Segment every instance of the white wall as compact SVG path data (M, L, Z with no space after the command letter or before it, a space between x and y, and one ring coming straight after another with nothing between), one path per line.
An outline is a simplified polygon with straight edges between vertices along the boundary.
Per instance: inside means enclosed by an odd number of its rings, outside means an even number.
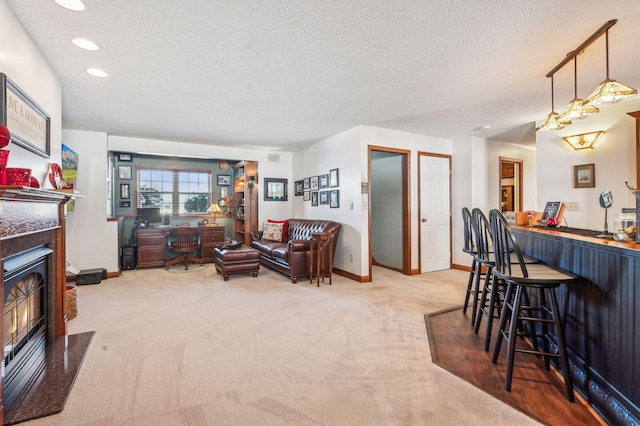
M487 155L486 162L488 175L486 194L483 198L487 201L483 208L484 212L488 215L489 209L500 208L500 180L499 169L500 157L523 160L523 180L522 184L523 198L523 205L521 211L532 210L536 210L537 200L537 186L536 181L537 171L536 148L502 142L495 140L487 140Z
M339 208L331 208L327 205L311 206L311 201L304 201L302 196L294 197L292 217L299 218L332 220L342 224L340 234L336 248L334 267L359 276L368 275L368 259L363 259L362 234L363 215L366 215L366 210L363 210L360 192L360 183L363 179L361 168L359 128L353 128L318 142L293 154L293 180L297 181L308 177L326 174L333 169L339 169L339 187L330 189L339 189L340 203Z
M615 215L625 207L635 207L635 196L625 187L625 181L629 181L631 186L635 186L635 119L626 114L640 109L640 99L634 99L614 105L600 107L600 112L584 120L576 121L571 125L559 131L538 131L536 135L538 162L538 190L537 211L542 210L546 201L579 202L580 211L565 211L564 216L568 225L571 227L603 231L604 223L604 211L599 205L599 194L606 190L611 190L613 195L613 204L608 213L608 225L611 232ZM581 134L599 130L606 131L594 149L575 151L563 140L562 136ZM595 164L595 188L573 188L573 165Z
M46 112L50 117L50 129L51 155L48 159L33 153L11 142L5 149L11 150L8 162L8 167L24 167L32 169L32 175L37 178L43 188L52 188L48 181L49 163L54 162L60 164L61 154L61 82L47 61L42 55L4 0L0 0L0 72L4 73Z

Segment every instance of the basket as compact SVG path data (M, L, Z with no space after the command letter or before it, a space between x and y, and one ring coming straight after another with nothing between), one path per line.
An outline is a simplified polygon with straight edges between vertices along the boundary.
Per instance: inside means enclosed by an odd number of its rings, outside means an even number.
M67 321L74 319L77 315L77 290L75 286L66 286L66 307Z

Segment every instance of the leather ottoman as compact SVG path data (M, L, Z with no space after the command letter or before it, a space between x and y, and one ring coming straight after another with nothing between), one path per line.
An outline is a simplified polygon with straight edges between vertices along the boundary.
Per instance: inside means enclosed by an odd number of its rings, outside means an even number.
M260 251L247 246L241 246L237 248L231 249L216 247L213 254L217 273L222 274L225 281L229 280L229 274L233 273L248 272L252 272L253 277L257 277L260 266Z

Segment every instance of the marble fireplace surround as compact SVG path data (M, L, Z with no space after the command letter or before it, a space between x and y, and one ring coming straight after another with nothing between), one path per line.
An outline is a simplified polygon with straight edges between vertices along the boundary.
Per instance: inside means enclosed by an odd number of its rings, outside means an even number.
M6 258L36 247L44 246L53 250L48 267L48 274L46 317L47 326L45 355L41 367L27 385L12 400L11 406L5 405L4 394L0 402L0 423L5 424L14 424L36 418L54 414L62 410L94 333L90 332L67 336L66 327L66 277L64 205L73 197L69 193L28 188L0 186L0 255L3 263ZM4 266L0 273L4 275Z

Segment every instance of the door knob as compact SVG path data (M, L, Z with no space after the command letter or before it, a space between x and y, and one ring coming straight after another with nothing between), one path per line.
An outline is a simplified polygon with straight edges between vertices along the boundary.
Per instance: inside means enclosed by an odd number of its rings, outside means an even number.
M421 222L422 221L424 223L428 222L427 221L427 219L426 218L422 218Z

